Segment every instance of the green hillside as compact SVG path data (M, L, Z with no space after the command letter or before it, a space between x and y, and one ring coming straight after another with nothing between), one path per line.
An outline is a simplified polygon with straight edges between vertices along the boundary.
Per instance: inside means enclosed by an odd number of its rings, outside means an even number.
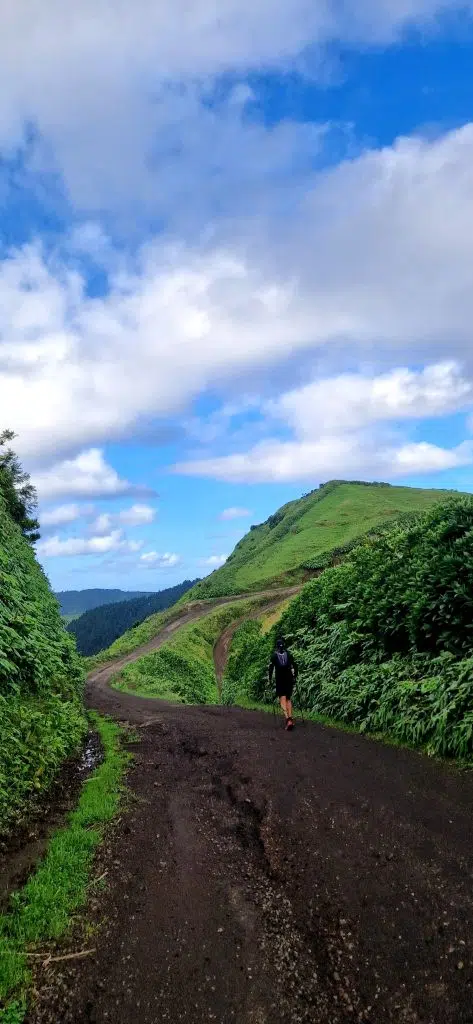
M0 464L0 837L5 835L20 821L37 797L48 788L65 759L78 747L85 728L81 697L82 673L74 642L63 627L58 604L51 591L47 579L35 558L33 548L19 522L14 521L2 482L9 469Z
M439 501L448 498L452 492L391 486L387 484L331 481L299 499L282 507L263 524L252 527L250 531L237 545L224 566L202 581L187 595L186 599L217 597L286 585L307 579L311 569L321 568L330 563L330 556L347 549L359 538L380 524L392 522L399 517L426 510Z

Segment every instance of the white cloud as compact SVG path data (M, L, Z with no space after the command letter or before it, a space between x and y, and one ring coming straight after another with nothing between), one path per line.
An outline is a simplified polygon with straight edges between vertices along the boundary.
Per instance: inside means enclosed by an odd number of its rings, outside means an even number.
M155 520L155 510L150 506L142 504L135 504L129 508L121 511L118 516L119 520L123 523L129 526L138 526L150 524Z
M316 442L301 441L283 442L275 440L263 442L247 452L182 464L176 471L195 476L203 476L235 483L310 481L339 477L376 479L445 470L473 464L473 442L466 442L452 449L445 449L423 442L386 447L368 436L348 435L342 436L327 436Z
M102 554L125 549L126 545L121 531L115 530L110 535L87 538L62 538L54 536L44 541L39 542L37 546L37 552L40 558L91 555Z
M82 506L75 504L64 504L42 512L40 517L41 521L41 527L54 527L69 524L78 519L83 513Z
M175 553L170 553L168 552L161 554L155 551L151 551L141 555L140 562L142 567L168 568L172 568L178 565L181 561L181 556Z
M228 558L228 554L222 554L220 555L213 555L209 557L205 558L199 560L199 564L206 567L213 568L217 568L221 566L226 562Z
M36 125L42 142L34 157L61 170L68 193L80 204L101 206L137 192L153 192L153 178L148 166L153 137L169 133L169 126L184 119L174 114L176 99L197 81L205 85L219 74L278 68L284 71L295 64L303 65L305 52L311 50L310 72L325 72L326 58L322 48L334 43L366 45L395 41L406 26L427 26L441 11L472 10L469 0L350 0L342 5L335 0L220 0L217 6L213 0L137 0L132 9L126 0L83 0L79 6L66 6L59 0L2 2L0 6L0 147L10 150L20 142L25 123ZM191 133L185 119L182 139L200 132L195 124Z
M59 255L47 258L37 247L26 247L0 263L0 402L4 419L18 431L21 457L49 457L131 434L140 419L180 415L194 396L208 389L225 390L236 378L247 393L249 380L256 372L304 352L356 366L368 361L392 366L394 358L426 363L426 352L436 362L461 358L472 361L473 283L473 124L431 142L420 139L402 139L394 147L367 153L311 180L300 217L276 219L271 229L257 222L232 228L232 245L213 248L166 247L156 241L142 250L132 267L112 272L109 292L102 298L87 298L83 279L60 264ZM426 392L430 381L413 382Z
M114 517L108 513L101 513L90 525L89 530L91 534L101 536L109 534L112 530Z
M465 377L459 365L452 361L427 366L419 371L413 371L404 366L372 378L358 374L345 374L337 377L316 380L300 388L290 391L268 406L269 411L284 420L301 437L312 437L337 430L359 428L367 424L382 421L417 419L440 416L470 407L473 403L473 379Z
M313 480L336 475L394 475L435 471L469 464L472 460L473 445L467 442L449 450L425 442L401 443L382 423L396 426L403 421L443 416L471 407L473 400L473 381L463 373L459 365L452 361L432 365L416 371L401 367L374 377L358 374L345 374L337 377L318 379L282 395L278 400L267 404L266 411L283 422L294 434L293 440L266 439L246 451L225 456L191 460L174 467L176 472L198 476L208 476L229 481L268 481Z
M110 497L130 493L134 488L126 481L121 479L115 470L106 463L102 450L97 449L90 449L73 458L57 463L48 469L34 473L33 482L42 501L51 500L64 495L83 497Z
M230 507L224 510L223 510L220 516L220 519L225 521L234 520L240 518L245 518L252 514L249 509L242 507Z

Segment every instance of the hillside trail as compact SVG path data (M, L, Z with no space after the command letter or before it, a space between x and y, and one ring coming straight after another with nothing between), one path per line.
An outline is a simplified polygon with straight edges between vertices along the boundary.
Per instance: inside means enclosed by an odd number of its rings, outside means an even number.
M131 795L96 867L97 876L106 871L106 891L92 900L86 943L96 951L85 960L52 964L37 982L37 1002L27 1024L181 1024L340 1024L347 1021L389 1024L473 1024L473 851L471 817L473 777L421 755L311 723L301 724L289 735L271 715L234 708L171 705L111 690L107 681L117 665L90 675L87 692L88 705L134 726L139 736L129 777ZM153 641L158 646L169 634L168 629Z

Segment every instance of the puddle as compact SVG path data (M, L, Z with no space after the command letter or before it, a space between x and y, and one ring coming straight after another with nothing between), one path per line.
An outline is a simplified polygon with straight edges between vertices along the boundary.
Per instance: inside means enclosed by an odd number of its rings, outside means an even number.
M76 769L78 775L82 777L92 772L102 761L103 755L99 738L97 733L91 733L88 737Z
M51 834L63 825L69 811L76 805L83 782L102 761L103 755L98 733L89 733L79 756L66 763L50 791L29 819L18 832L0 845L0 913L6 911L11 894L25 884L46 850Z

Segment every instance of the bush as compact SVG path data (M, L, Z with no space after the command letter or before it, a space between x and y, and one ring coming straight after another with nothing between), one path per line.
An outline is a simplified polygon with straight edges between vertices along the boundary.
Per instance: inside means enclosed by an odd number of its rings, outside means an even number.
M343 564L327 570L303 589L268 635L268 648L273 645L277 632L285 635L299 664L298 698L303 708L367 731L384 732L408 743L425 746L431 752L463 757L473 755L473 498L459 496L356 547ZM231 649L232 677L237 678L240 666L247 686L260 695L266 693L265 671L257 655L253 638L240 636L241 644Z
M23 536L21 526L12 520L0 488L0 835L4 834L23 817L38 796L48 788L64 760L77 748L85 729L85 720L82 709L82 672L73 640L64 629L58 604L36 559L29 539Z

